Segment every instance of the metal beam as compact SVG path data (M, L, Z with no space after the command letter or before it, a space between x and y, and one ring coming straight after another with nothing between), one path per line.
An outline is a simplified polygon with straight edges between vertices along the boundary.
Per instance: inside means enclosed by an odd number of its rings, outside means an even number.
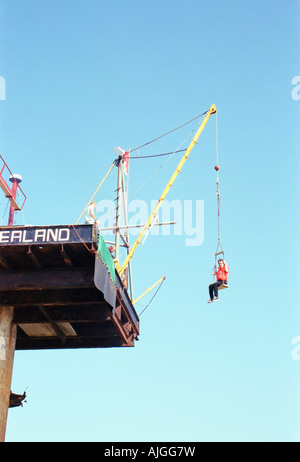
M141 228L145 226L145 224L137 224L135 225L122 225L118 227L118 229L126 229L137 228ZM154 226L173 225L177 224L176 223L175 221L170 221L172 222L157 222L152 225ZM106 227L100 229L103 231L112 230L116 230L118 226L113 226L111 227Z
M13 323L13 307L6 307L0 306L0 442L4 442L6 430L8 409L9 409L10 395L13 366L16 338L17 327Z
M52 305L48 307L48 312L53 322L83 323L106 322L110 320L111 312L106 307L105 301L97 303L93 302L75 305L75 303L71 305ZM38 308L39 304L35 306L16 306L14 310L14 323L19 325L25 323L25 324L32 323L41 323L46 320Z
M73 288L80 289L93 287L93 269L85 268L77 269L73 268L70 272L70 268L61 269L60 267L55 269L44 269L22 272L18 271L14 272L13 271L1 273L0 284L0 298L1 296L1 291L11 291L41 289L45 290L50 289L69 289Z
M95 348L110 348L128 346L134 346L134 344L129 344L124 342L122 338L118 335L113 337L109 336L103 338L100 334L100 336L89 338L81 337L71 337L66 339L65 343L63 343L57 338L39 338L35 339L29 338L18 338L17 343L17 350L31 350L60 349Z
M63 305L68 306L78 303L85 304L103 302L104 300L103 294L97 288L89 288L85 289L79 288L80 289L59 290L61 289L45 290L24 290L0 291L0 305L5 306L15 306L19 305L26 306L37 306L42 304L44 306Z
M38 308L45 318L51 325L53 329L56 334L64 344L65 340L66 342L66 336L62 330L57 323L54 322L49 315L42 305L39 305Z

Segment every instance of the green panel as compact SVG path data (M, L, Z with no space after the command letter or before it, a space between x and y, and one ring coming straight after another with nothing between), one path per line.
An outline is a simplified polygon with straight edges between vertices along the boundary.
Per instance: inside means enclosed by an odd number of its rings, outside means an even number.
M115 265L112 257L101 234L99 234L98 243L98 254L101 260L107 268L114 283L115 283Z

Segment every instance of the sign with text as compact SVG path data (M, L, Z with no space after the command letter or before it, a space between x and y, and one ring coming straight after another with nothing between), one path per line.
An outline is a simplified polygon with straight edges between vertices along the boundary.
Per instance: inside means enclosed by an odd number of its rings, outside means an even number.
M86 243L97 242L97 234L94 229L93 225L68 225L66 226L23 227L0 227L0 246L15 245L43 245L59 243L59 244Z

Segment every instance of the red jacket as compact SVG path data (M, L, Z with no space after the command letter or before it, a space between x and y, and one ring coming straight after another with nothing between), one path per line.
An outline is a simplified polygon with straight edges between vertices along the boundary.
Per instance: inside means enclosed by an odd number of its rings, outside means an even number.
M219 266L217 273L216 272L217 277L217 281L218 280L226 281L228 279L228 275L229 269L228 267L226 272L225 268L220 268Z

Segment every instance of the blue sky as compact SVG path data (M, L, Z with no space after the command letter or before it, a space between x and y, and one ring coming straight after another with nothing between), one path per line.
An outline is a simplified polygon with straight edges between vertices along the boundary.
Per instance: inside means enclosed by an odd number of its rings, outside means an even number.
M299 399L300 361L295 351L300 334L297 265L300 255L298 242L299 224L299 92L292 81L299 73L299 1L270 1L134 0L86 0L0 0L0 75L6 80L5 99L0 101L1 154L14 172L23 175L22 187L28 198L22 214L16 214L16 224L73 224L115 158L114 147L135 148L180 125L205 111L214 103L217 107L221 200L221 240L230 269L230 289L220 292L220 302L207 305L208 292L217 241L217 222L215 184L216 136L216 118L211 118L167 200L204 201L203 243L198 246L186 246L186 235L152 236L137 251L133 261L134 293L138 295L164 275L166 280L158 295L141 317L141 339L133 349L16 352L12 389L21 394L27 386L28 402L24 407L9 410L6 441L300 441ZM130 161L130 200L144 200L148 204L159 197L180 158L176 153L142 188L138 189L164 162L165 158ZM141 155L169 152L180 146L197 126L197 121L139 151ZM114 172L96 200L115 199L116 176ZM5 202L3 197L0 202L0 219L6 225ZM151 295L138 307L145 306Z

